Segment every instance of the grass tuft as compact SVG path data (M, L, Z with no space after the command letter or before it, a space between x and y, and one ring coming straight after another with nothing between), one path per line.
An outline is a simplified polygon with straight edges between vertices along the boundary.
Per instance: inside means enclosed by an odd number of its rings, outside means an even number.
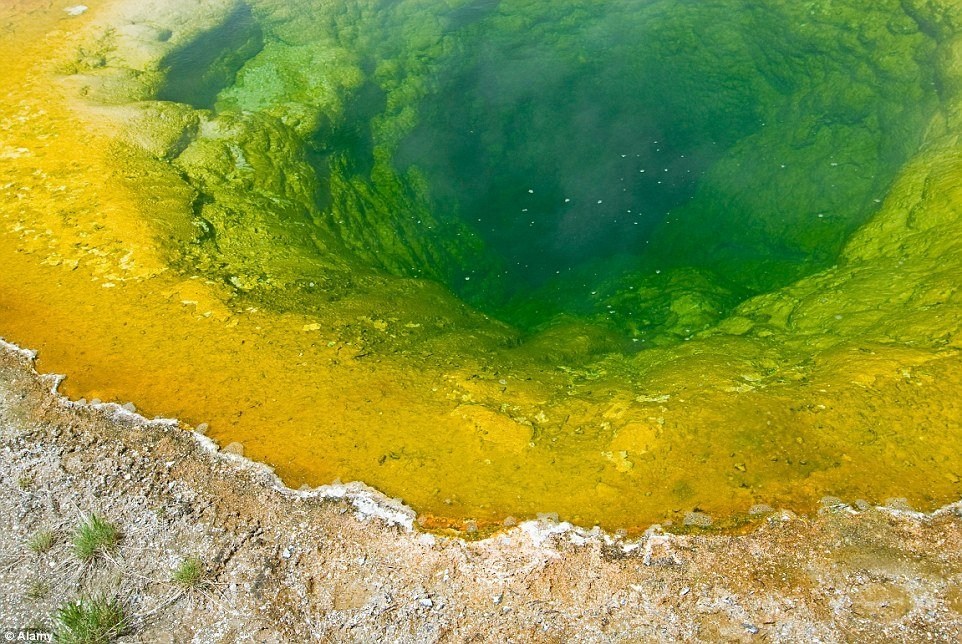
M39 580L32 582L26 593L26 598L31 601L39 601L47 597L50 592L50 587L48 583Z
M92 515L88 520L77 528L74 534L73 543L75 553L81 561L88 562L97 556L113 551L116 547L120 537L118 530L115 526L96 515Z
M56 641L65 644L108 644L115 641L127 628L127 619L123 608L116 598L109 600L102 598L84 598L64 604L58 611L56 617Z
M30 538L27 543L28 548L35 553L40 554L47 552L54 544L56 540L56 533L51 530L42 530L33 534Z
M190 557L183 560L173 572L171 578L174 583L186 587L193 587L199 584L204 576L204 569L199 559L195 557Z

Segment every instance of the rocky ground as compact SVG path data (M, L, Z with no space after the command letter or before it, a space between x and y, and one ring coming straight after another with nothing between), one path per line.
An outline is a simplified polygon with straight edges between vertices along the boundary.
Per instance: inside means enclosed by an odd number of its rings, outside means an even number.
M51 393L52 380L36 375L29 357L6 346L0 353L0 523L0 629L53 629L58 606L81 597L118 598L129 623L122 640L127 642L434 641L889 641L958 641L962 636L962 509L957 505L928 516L895 509L828 505L814 518L773 511L759 529L748 535L673 536L654 530L635 542L546 522L528 522L493 537L472 542L420 533L413 526L413 513L359 486L334 486L311 491L286 490L268 469L217 450L209 440L166 423L149 423L116 406L79 407ZM77 526L96 513L120 529L117 548L81 563L71 541ZM184 560L199 558L202 574L194 583L176 583L171 576ZM44 530L54 533L50 548L37 548L33 537Z

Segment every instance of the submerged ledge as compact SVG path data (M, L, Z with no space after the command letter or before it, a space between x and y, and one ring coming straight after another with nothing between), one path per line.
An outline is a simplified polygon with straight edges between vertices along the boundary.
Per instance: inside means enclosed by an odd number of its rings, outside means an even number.
M741 536L649 534L632 540L563 523L531 521L474 543L419 532L410 510L362 484L326 486L307 492L287 489L267 466L217 451L212 441L165 419L149 420L116 404L80 405L56 393L57 376L40 376L33 368L34 353L0 343L0 468L7 491L2 495L0 554L14 563L0 572L0 609L6 627L29 622L45 628L44 615L69 598L73 582L124 599L136 635L152 642L169 633L206 640L231 632L241 641L307 640L318 636L420 640L540 641L552 637L575 641L629 636L650 641L742 640L759 634L773 641L959 639L962 628L962 503L927 514L889 508L828 507L812 518L776 511L753 532ZM78 518L98 512L119 527L123 536L118 551L105 563L67 566L73 553L60 542L46 554L23 554L29 534L45 528L64 536ZM201 557L210 590L179 594L161 581L186 556ZM44 599L27 599L28 582L41 570L54 590Z

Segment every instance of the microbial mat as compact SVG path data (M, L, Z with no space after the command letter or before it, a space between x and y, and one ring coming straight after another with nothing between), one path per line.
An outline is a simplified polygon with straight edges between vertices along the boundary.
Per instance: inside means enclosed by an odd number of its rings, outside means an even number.
M133 402L143 414L205 425L218 444L242 443L247 457L269 464L290 487L359 480L414 507L425 528L481 531L545 513L586 526L633 532L657 523L681 530L743 525L754 505L810 511L825 497L874 503L897 497L922 510L962 497L960 324L962 271L962 8L941 1L557 0L299 0L107 1L88 8L15 0L0 7L0 337L39 351L39 369L67 375L61 390L74 399Z

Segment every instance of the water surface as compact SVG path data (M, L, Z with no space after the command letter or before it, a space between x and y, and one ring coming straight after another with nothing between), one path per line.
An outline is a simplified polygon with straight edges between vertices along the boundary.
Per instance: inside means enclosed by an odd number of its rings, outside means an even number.
M879 502L898 496L927 509L960 495L957 342L957 227L952 10L897 2L755 3L732 0L611 2L257 2L145 7L118 1L76 17L26 2L5 9L2 121L4 166L0 335L40 351L41 369L67 373L66 391L75 397L134 402L147 413L207 423L218 442L242 441L249 456L270 463L292 487L360 479L413 505L427 526L490 525L547 511L584 525L635 530L702 511L732 526L756 503L810 510L822 495Z

